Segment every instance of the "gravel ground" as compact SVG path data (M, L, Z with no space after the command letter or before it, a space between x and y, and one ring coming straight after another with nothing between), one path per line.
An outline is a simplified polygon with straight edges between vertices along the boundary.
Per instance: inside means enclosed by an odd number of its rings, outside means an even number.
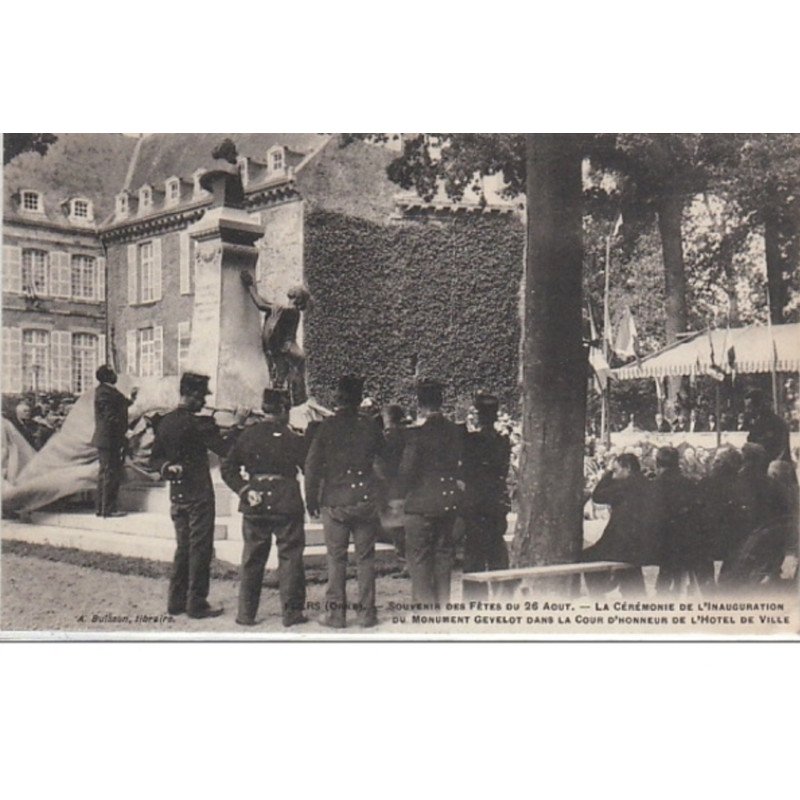
M274 573L268 571L256 625L245 629L234 622L239 585L233 569L216 561L212 572L211 603L224 605L225 614L218 618L195 620L185 616L169 617L166 612L168 564L16 542L3 542L0 606L0 629L7 631L105 633L130 635L153 634L202 636L206 634L256 636L279 632L284 635L338 636L345 631L333 631L318 624L313 604L324 600L324 572L312 570L307 588L310 623L285 630L281 624L279 597ZM377 592L380 604L411 601L409 580L385 575L378 578ZM345 633L369 636L375 633L394 633L386 615L380 607L381 625L368 630L360 629L353 618ZM348 595L355 601L355 580L348 580Z

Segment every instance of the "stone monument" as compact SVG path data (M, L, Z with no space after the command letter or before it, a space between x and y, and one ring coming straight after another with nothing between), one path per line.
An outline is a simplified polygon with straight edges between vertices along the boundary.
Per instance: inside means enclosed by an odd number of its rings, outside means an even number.
M261 326L260 316L240 278L241 271L253 269L259 255L254 243L264 235L261 225L244 210L244 194L236 160L235 146L227 139L214 152L215 158L224 158L229 165L207 172L201 179L201 185L213 195L212 206L199 221L188 228L189 235L195 242L195 295L190 346L184 369L209 375L212 393L207 404L220 408L232 408L236 406L260 407L263 388L269 385L269 375L257 335L252 334Z

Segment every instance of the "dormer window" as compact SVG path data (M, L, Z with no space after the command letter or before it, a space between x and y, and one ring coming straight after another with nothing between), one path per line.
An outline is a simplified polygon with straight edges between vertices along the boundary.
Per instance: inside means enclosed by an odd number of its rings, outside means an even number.
M205 170L199 169L193 173L193 198L196 199L201 198L207 195L206 190L202 188L200 181L201 177L205 174Z
M43 213L43 205L41 193L33 190L23 190L21 194L21 210L25 212L34 213Z
M90 222L93 218L93 210L91 201L84 198L73 198L70 202L70 218L79 222Z
M129 211L129 198L127 193L123 192L116 196L116 215L120 217L124 217L128 215Z
M173 206L178 204L180 200L180 180L176 176L167 180L165 184L166 192L166 201L167 205Z
M275 146L267 152L267 163L269 173L275 173L282 172L285 167L285 152L283 146Z
M151 209L152 205L152 189L148 186L143 186L139 191L139 213L145 213Z

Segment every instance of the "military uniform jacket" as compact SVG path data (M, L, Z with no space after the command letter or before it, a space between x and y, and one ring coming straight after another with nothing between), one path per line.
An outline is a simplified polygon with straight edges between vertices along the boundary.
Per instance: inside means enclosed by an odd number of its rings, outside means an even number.
M302 471L306 453L304 438L270 415L267 420L247 428L239 435L222 463L221 472L226 484L241 497L239 509L247 517L294 516L303 515L303 504L297 477L298 468ZM257 508L250 505L246 498L249 489L262 492L262 502ZM247 473L247 477L242 476L242 469Z
M119 390L109 384L101 383L96 387L94 399L95 428L91 443L94 447L111 449L121 447L125 444L128 425L128 408L131 402Z
M336 411L334 415L323 420L314 435L305 464L305 485L307 502L319 500L320 505L330 507L358 506L377 503L377 488L374 467L376 460L380 458L383 450L383 437L377 420L360 414L354 409L343 408Z
M463 471L465 484L464 501L464 510L477 512L486 511L509 510L507 487L507 480L510 463L510 444L507 437L502 436L494 428L465 433L463 460Z
M179 407L164 416L158 424L150 460L151 466L165 476L166 467L179 464L183 467L182 477L170 480L170 496L173 503L190 503L213 496L213 488L209 468L208 450L212 451L221 457L226 455L234 435L230 433L226 440L212 418L198 416L183 407Z
M432 415L421 425L408 428L406 432L406 441L399 472L405 495L405 513L431 516L440 516L459 511L462 499L457 483L461 476L461 463L464 433L456 424L437 413Z

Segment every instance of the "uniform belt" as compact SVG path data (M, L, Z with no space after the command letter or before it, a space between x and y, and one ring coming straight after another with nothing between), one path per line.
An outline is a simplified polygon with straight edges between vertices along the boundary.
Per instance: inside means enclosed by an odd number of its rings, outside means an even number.
M262 473L258 474L251 474L251 480L264 480L268 481L283 480L287 480L291 479L286 475L274 474L267 474Z

